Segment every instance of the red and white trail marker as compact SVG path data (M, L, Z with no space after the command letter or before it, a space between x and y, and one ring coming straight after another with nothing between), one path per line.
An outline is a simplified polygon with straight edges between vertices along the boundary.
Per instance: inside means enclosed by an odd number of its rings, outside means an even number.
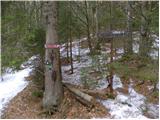
M54 49L62 47L61 46L57 44L45 44L45 48L48 49Z

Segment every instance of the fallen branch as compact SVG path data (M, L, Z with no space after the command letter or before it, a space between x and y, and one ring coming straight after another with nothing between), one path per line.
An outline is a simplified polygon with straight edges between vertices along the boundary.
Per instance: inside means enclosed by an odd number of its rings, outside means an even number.
M108 92L107 91L97 90L90 90L84 89L80 89L81 91L95 97L100 99L104 100L108 99L107 94Z
M83 104L91 108L96 105L97 101L91 96L83 92L78 89L75 88L70 85L64 83L63 85L71 92L75 95L76 99Z
M109 93L108 89L102 90L95 90L83 89L81 86L75 85L68 83L63 82L64 85L69 85L70 87L74 87L76 89L80 90L80 91L90 95L91 96L96 97L94 98L98 98L104 100L108 99L107 93Z

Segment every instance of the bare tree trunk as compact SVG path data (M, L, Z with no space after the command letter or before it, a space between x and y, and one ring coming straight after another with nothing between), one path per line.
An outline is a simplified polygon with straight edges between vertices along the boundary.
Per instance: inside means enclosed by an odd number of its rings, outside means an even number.
M128 54L132 54L133 53L132 46L132 26L131 13L131 9L130 4L131 4L128 0L127 5L127 26L128 38L126 48L127 46L126 51Z
M73 74L73 64L72 51L72 30L71 26L72 22L71 13L71 2L70 5L70 14L69 23L70 21L69 26L70 24L69 28L70 32L69 30L70 34L70 60L71 70L71 74Z
M151 45L150 43L149 34L149 26L150 22L148 21L150 21L148 17L147 17L145 13L146 13L147 9L147 1L140 3L142 4L141 7L141 11L140 9L141 15L141 31L140 29L141 37L140 46L139 51L141 56L146 57L150 56L149 55L148 53L149 53Z
M95 26L96 27L95 32L95 39L96 37L95 41L96 45L95 43L95 49L100 50L101 49L100 46L100 42L98 36L99 27L98 26L98 1L96 1L95 11L94 12Z
M70 60L69 59L69 41L67 37L67 42L66 46L67 52L67 62L68 64Z
M113 82L113 71L111 67L110 73L109 82L110 92L113 93L113 86L112 88L113 84L112 86ZM110 1L110 30L112 33L112 1ZM114 62L113 61L113 38L111 38L111 44L110 51L111 49L110 56L111 56L110 59L110 63Z
M85 15L87 23L87 37L89 49L91 54L93 53L92 44L91 43L90 30L90 25L89 20L88 7L88 2L86 0L85 3L86 15Z
M71 74L73 74L73 58L72 58L72 34L70 29L70 65L71 65ZM71 28L70 28L71 29Z
M78 47L79 45L78 50L78 60L80 64L81 55L80 52L81 47L80 34L81 33L78 33L79 43Z
M50 49L46 48L45 55L45 88L43 100L43 107L47 110L53 110L59 105L63 99L63 90L62 81L61 70L60 57L60 53L59 48ZM47 27L46 34L46 45L51 44L51 45L56 44L58 44L57 26L57 2L53 2L49 1L51 2L46 2L46 12L45 10L46 15L45 15Z

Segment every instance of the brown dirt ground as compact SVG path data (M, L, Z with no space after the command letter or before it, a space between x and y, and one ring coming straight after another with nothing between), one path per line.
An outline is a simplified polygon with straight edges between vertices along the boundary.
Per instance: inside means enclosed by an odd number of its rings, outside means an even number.
M93 118L97 117L100 118L109 117L107 110L104 110L101 106L90 109L87 107L83 105L75 99L73 95L65 89L64 95L64 99L62 103L62 105L58 112L54 113L53 115L49 115L44 112L42 108L42 97L36 97L32 95L32 92L38 90L37 86L34 85L32 81L30 81L29 85L21 92L15 97L11 100L4 112L4 114L2 117L2 118L9 119L33 119L52 118L62 119L66 118L75 119L75 118L82 119Z

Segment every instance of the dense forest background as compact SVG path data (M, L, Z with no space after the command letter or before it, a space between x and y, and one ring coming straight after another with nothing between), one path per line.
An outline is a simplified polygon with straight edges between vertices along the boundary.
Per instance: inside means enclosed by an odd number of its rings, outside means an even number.
M150 2L123 2L125 1L119 2L112 2L112 16L110 16L110 2L101 1L97 2L76 2L73 1L69 2L58 2L58 31L59 39L60 43L66 43L69 37L69 29L71 29L72 34L73 38L80 38L83 36L87 36L88 32L91 34L96 35L97 31L109 31L110 21L112 21L112 30L127 31L127 9L131 11L130 19L129 21L131 25L132 31L141 31L142 26L144 27L144 31L149 33L149 34L153 33L158 35L158 15L159 17L158 1ZM43 11L44 7L43 2L37 2L33 1L27 2L23 1L23 2L8 2L2 1L1 4L2 8L1 21L1 33L2 42L1 47L2 55L1 53L2 63L2 68L9 67L18 68L21 63L25 60L33 55L37 54L41 54L43 56L44 52L45 34L45 23ZM149 46L153 45L152 44L152 40L150 38ZM92 37L91 43L96 42ZM127 8L129 3L129 9Z

